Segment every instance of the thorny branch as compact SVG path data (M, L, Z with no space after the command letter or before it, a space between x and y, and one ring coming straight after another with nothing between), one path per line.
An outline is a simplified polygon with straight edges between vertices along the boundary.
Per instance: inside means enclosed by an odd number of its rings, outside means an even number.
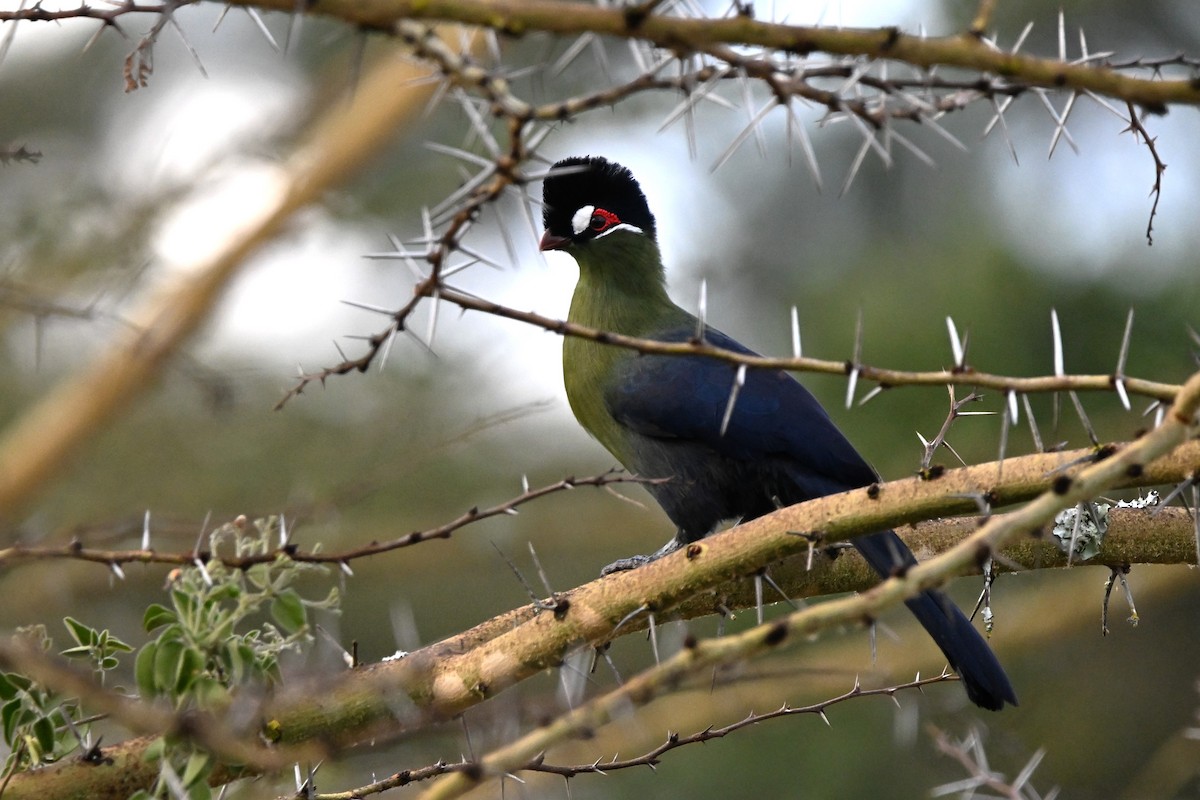
M390 317L387 327L368 337L362 354L314 372L301 371L293 388L276 404L278 409L313 382L324 382L332 376L367 370L374 362L383 362L396 336L402 331L430 347L439 301L541 327L563 335L581 336L650 353L704 354L751 366L858 375L885 388L898 385L959 385L999 389L1010 395L1034 391L1095 390L1127 389L1166 402L1179 387L1116 376L1056 376L1052 379L1007 377L981 373L964 363L949 371L911 373L846 362L799 358L763 358L724 352L700 342L667 345L588 329L475 297L446 283L450 276L486 259L463 245L463 237L485 208L514 192L530 226L534 228L529 185L545 176L526 166L549 129L538 125L576 117L587 110L615 104L643 91L670 89L685 95L665 124L690 116L699 100L727 103L716 90L723 84L761 80L772 96L720 158L719 165L759 126L772 108L782 108L794 122L793 101L826 107L828 122L846 118L859 124L865 141L846 184L870 151L889 162L891 145L896 142L924 160L929 158L891 124L902 119L917 122L962 147L936 120L980 100L1004 100L996 115L1000 120L1008 104L1031 85L986 74L974 79L948 79L928 71L896 76L867 63L773 57L766 54L745 54L719 43L704 44L695 55L681 55L678 46L656 61L648 61L633 79L583 95L536 106L520 98L505 70L487 68L469 55L459 53L419 24L401 19L393 30L419 57L436 63L447 83L464 93L458 97L477 137L490 151L487 157L439 145L438 150L482 168L458 190L425 215L420 249L410 249L397 241L395 251L372 256L404 261L417 277L411 298L399 308L361 307ZM429 300L430 333L424 342L412 330L412 315ZM819 182L820 174L803 123L788 126L798 132L810 169ZM497 142L485 113L501 122L507 144ZM1090 69L1108 55L1086 53L1080 63ZM1071 103L1058 120L1056 135L1063 135ZM456 266L449 263L456 250L469 258ZM672 62L680 65L679 75L664 76ZM519 13L503 5L498 13ZM1107 105L1098 94L1084 95ZM1014 58L1025 35L1013 47ZM1134 116L1135 131L1144 129Z
M1127 103L1130 123L1126 130L1133 133L1135 138L1140 138L1150 153L1154 162L1155 170L1155 179L1150 193L1154 198L1146 229L1146 237L1148 245L1153 245L1153 224L1161 197L1162 181L1167 165L1160 157L1156 144L1157 138L1150 135L1141 122L1133 103Z
M873 493L877 501L866 505L852 493L785 509L705 542L685 559L683 552L642 569L594 582L569 593L570 608L560 602L563 615L530 613L529 605L392 662L346 673L315 698L307 690L294 691L268 712L287 742L302 742L314 736L335 750L365 738L375 739L455 715L549 665L560 664L566 652L581 642L602 643L613 635L613 626L647 604L664 612L699 591L704 605L714 603L707 590L734 575L744 575L790 551L801 556L808 540L791 534L798 530L824 531L828 541L879 527L877 522L842 520L838 513L863 515L872 506L891 509L886 518L897 524L906 517L899 509L923 506L920 498L907 498L902 486L887 486ZM1025 512L994 519L965 544L955 548L956 556L948 562L933 561L848 602L837 601L814 607L796 633L812 633L830 625L854 624L896 600L898 591L916 590L936 582L979 554L978 538L999 522L1012 535ZM1054 471L1054 494L1065 489L1062 502L1070 505L1072 492L1097 493L1089 477L1098 468L1117 481L1130 480L1142 458L1147 460L1137 475L1151 479L1162 460L1149 461L1175 432L1185 412L1181 408L1168 415L1165 434L1162 428L1070 475ZM978 471L978 467L948 472L936 481L919 481L957 493L954 473ZM1043 454L1029 457L1052 463L1069 460L1070 454ZM1196 467L1196 443L1175 452L1188 451L1183 462ZM14 779L22 798L34 787L18 774ZM419 704L398 714L396 702L407 697ZM41 773L69 776L70 764ZM533 760L540 748L527 753L515 766ZM644 697L635 693L618 702L623 714L630 697ZM140 763L139 748L133 747L128 756ZM978 485L978 476L967 479L967 485ZM1190 524L1184 537L1191 542ZM729 661L742 658L729 652ZM1200 393L1195 387L1186 396Z
M858 698L883 696L892 698L898 705L897 695L915 690L921 692L927 686L956 681L958 677L948 671L932 677L921 678L887 687L864 689L856 678L854 687L844 693L809 705L797 706L785 704L771 712L759 713L752 712L742 719L720 727L711 726L689 735L670 732L663 742L638 756L622 759L600 760L584 764L564 765L547 763L543 753L511 771L515 774L527 772L557 775L568 780L582 774L604 774L637 767L654 768L661 763L662 756L676 749L719 739L767 721L801 715L819 715L823 720L827 709ZM289 796L295 800L352 800L451 773L471 771L477 767L471 761L449 763L440 761L426 767L407 769L371 783L345 791L308 793L301 791Z
M955 450L946 440L949 431L954 422L962 416L974 413L991 413L989 412L965 412L961 410L966 404L979 401L982 397L973 393L960 400L955 399L954 386L948 386L950 409L937 435L930 441L922 440L924 454L921 461L921 469L923 473L931 467L933 456L940 447L946 447L960 462L965 463Z
M693 17L690 4L662 3L646 6L599 6L581 2L562 3L549 0L398 0L368 4L331 0L313 6L310 12L329 16L365 29L392 32L412 20L463 23L518 37L539 31L559 35L603 35L645 41L663 49L681 53L696 52L711 44L756 47L802 57L818 52L841 57L887 58L922 68L949 66L1006 76L1032 87L1086 91L1121 97L1160 114L1171 103L1200 103L1200 89L1187 79L1144 79L1121 74L1127 71L1176 65L1192 66L1194 60L1181 57L1150 62L1132 61L1117 65L1108 63L1109 54L1095 55L1081 62L1028 56L1004 50L978 30L940 37L907 34L894 27L858 29L795 25L759 20L740 12L737 3L726 17ZM109 26L120 16L136 13L161 13L193 3L140 3L126 0L105 11L86 5L58 12L45 11L38 5L0 13L0 21L17 20L44 21L75 17L99 19ZM258 0L230 4L294 13L295 0Z
M477 771L444 776L422 795L422 800L446 800L463 795L487 779L500 777L557 742L584 735L628 712L629 705L642 706L696 671L766 653L830 625L864 621L895 601L905 599L938 584L948 575L988 558L1008 543L1048 522L1060 509L1085 500L1172 450L1196 434L1200 392L1200 373L1194 373L1180 393L1163 423L1132 445L1055 483L1054 488L1015 512L990 518L977 532L949 550L888 579L863 594L802 609L739 634L722 638L687 642L678 654L628 680L624 684L479 759ZM689 554L694 563L712 557L711 552Z
M1007 376L978 371L966 364L953 369L918 372L897 370L849 361L826 360L809 357L768 357L747 355L726 350L702 341L676 342L670 343L632 337L592 328L531 312L521 311L442 285L436 289L436 298L467 310L473 310L535 326L565 336L575 336L634 350L642 354L702 355L752 367L841 375L857 372L859 378L876 382L884 388L899 386L937 386L952 385L994 389L1009 394L1069 391L1112 391L1118 378L1128 392L1162 401L1170 401L1180 389L1178 385L1114 375L1059 375L1035 377ZM361 356L314 373L301 375L296 384L277 404L277 410L313 382L324 382L328 377L354 371L365 371L381 353L389 338L403 328L415 307L415 299L394 313L381 310L393 317L392 326L370 338L367 351ZM423 281L414 289L414 293L428 291Z
M645 484L659 482L613 471L583 478L569 477L545 486L529 489L510 499L486 508L473 507L456 518L433 528L415 531L396 538L335 552L301 549L293 542L282 542L278 548L268 552L238 556L201 550L182 552L165 552L150 548L150 532L148 516L142 548L126 550L105 549L85 546L78 538L64 545L53 546L17 544L0 549L0 570L24 561L55 559L70 559L114 566L131 563L151 563L181 565L219 561L230 568L245 569L259 563L271 563L283 555L296 562L335 564L347 571L353 561L433 540L449 538L453 533L471 524L495 517L516 514L521 506L552 494L584 486L605 487L623 483Z
M11 163L26 163L35 164L39 162L43 156L41 152L29 149L26 145L21 145L17 147L0 147L0 165L7 165Z
M1043 800L1041 796L1029 781L1046 753L1044 749L1038 750L1011 781L990 767L979 731L973 730L962 741L956 741L936 726L929 725L929 731L940 751L959 762L969 774L967 778L935 788L931 791L934 797L955 794L968 797L983 789L1010 800ZM1046 800L1057 797L1058 792L1057 787L1045 796Z
M717 162L722 164L776 107L789 117L789 135L797 135L815 180L821 177L805 127L795 116L794 105L825 108L825 122L848 120L858 126L864 143L846 182L847 187L870 151L889 164L895 144L925 161L932 161L916 144L900 134L895 123L911 120L960 147L964 146L938 123L947 114L984 101L998 109L989 132L1017 97L1033 90L1056 120L1055 141L1062 135L1077 96L1087 98L1119 114L1150 149L1157 169L1146 239L1150 242L1165 166L1138 113L1164 113L1169 103L1200 104L1199 61L1186 55L1116 61L1109 52L1090 52L1081 33L1079 57L1070 57L1064 41L1065 19L1058 16L1060 47L1056 58L1022 54L1029 25L1007 49L987 33L994 4L980 2L968 32L940 37L907 34L895 28L855 29L793 25L755 19L736 11L725 17L705 17L689 4L671 1L616 8L577 3L446 0L418 3L395 0L368 6L331 1L310 10L398 38L419 58L437 65L446 84L454 87L477 135L490 152L485 156L442 148L484 168L426 218L423 252L396 251L412 267L425 263L409 301L393 310L388 327L366 338L366 352L315 372L303 373L280 405L311 382L365 369L383 357L400 331L413 336L410 319L419 306L441 299L572 335L581 334L564 324L513 312L455 291L444 279L480 260L462 242L484 209L515 190L532 226L528 185L544 176L527 167L549 129L542 127L652 91L680 92L684 99L665 123L690 117L701 100L731 106L719 93L721 86L737 84L747 99L750 81L764 86L770 97ZM531 94L575 59L601 35L628 39L637 68L632 77L578 96L537 104L521 98L519 86ZM444 42L423 23L435 20L477 25L493 54L501 54L499 37L543 33L579 37L554 67L485 66L481 60ZM73 9L49 10L35 4L0 13L0 21L48 22L74 18L93 19L119 31L118 19L133 14L155 15L156 21L126 63L127 83L142 84L157 34L189 0L153 3L122 0L104 8L83 4ZM944 373L926 373L913 381L909 374L850 365L779 359L750 364L827 372L857 371L887 387L907 383L953 383L1018 392L1109 388L1100 376L1089 376L1084 387L1069 381L1031 386L1019 379L977 375L966 365L949 381ZM1158 384L1129 389L1168 401L1174 388ZM294 0L230 5L295 12ZM1046 98L1047 92L1065 92L1070 98L1060 116ZM499 122L507 142L496 142L488 117ZM1129 116L1120 115L1104 97L1124 100ZM471 258L455 267L448 262L458 251ZM959 70L949 77L937 72L944 67ZM664 352L642 342L642 352ZM722 357L749 363L731 353Z

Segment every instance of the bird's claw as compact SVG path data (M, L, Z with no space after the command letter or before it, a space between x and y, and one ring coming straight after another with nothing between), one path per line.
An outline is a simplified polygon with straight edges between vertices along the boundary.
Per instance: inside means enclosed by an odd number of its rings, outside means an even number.
M650 562L653 558L647 555L636 555L629 557L620 559L604 567L601 571L601 576L603 577L613 573L634 569Z

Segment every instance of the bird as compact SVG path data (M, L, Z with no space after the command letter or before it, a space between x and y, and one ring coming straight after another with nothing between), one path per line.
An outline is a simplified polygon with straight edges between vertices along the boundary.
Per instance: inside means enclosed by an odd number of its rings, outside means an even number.
M677 530L672 540L655 554L619 560L606 571L634 568L711 534L725 521L748 521L787 505L876 483L880 479L802 383L783 370L749 369L741 373L731 361L696 355L645 354L582 337L566 336L563 345L564 384L569 404L578 422L630 472L645 478L663 478L646 486ZM575 156L556 162L543 180L543 233L540 251L563 251L578 263L579 275L570 304L568 321L595 329L662 342L689 342L700 334L707 343L735 353L754 355L753 351L675 304L669 297L655 220L641 187L628 168L599 156ZM999 711L1006 703L1017 705L1016 694L992 649L958 607L942 592L930 589L905 602L960 676L969 699L982 708ZM918 562L893 530L853 538L853 544L875 571L885 578Z

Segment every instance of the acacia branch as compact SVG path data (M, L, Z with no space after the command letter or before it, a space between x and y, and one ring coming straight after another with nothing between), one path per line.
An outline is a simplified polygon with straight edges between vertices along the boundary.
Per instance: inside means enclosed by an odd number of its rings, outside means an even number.
M0 571L26 561L75 560L112 566L133 563L176 565L180 566L218 562L232 569L247 569L256 564L273 563L281 557L298 562L347 566L353 561L390 552L432 540L449 538L454 532L475 523L500 516L515 514L520 507L549 495L581 487L606 487L622 483L644 484L660 482L611 471L599 475L582 478L569 477L545 486L529 489L503 502L485 508L473 507L454 519L431 528L415 531L396 538L337 551L305 550L291 542L266 551L240 555L199 549L183 552L161 551L147 547L132 549L115 549L85 546L78 538L61 545L31 545L19 543L0 549Z
M1089 499L1175 449L1197 433L1197 409L1200 405L1200 372L1190 378L1163 423L1135 443L1069 477L1061 476L1052 488L1018 511L992 518L974 534L941 555L918 564L863 594L810 607L737 635L688 643L677 655L625 682L622 686L492 752L477 762L478 769L446 776L421 795L422 800L448 800L463 794L487 779L502 776L556 742L586 734L626 713L630 705L641 706L696 671L764 654L835 625L855 624L874 617L879 611L942 583L948 578L986 560L1006 544L1049 522L1063 508ZM689 550L688 559L703 562L707 556Z
M549 0L379 0L370 4L349 0L320 0L306 6L309 13L329 16L360 27L389 32L406 19L461 23L493 29L516 37L539 31L563 35L590 33L645 40L672 52L696 52L717 44L753 46L799 55L821 52L841 56L859 56L900 61L924 68L939 66L958 67L1001 75L1032 87L1092 92L1137 103L1153 113L1164 113L1170 104L1200 104L1200 87L1191 79L1164 80L1133 77L1101 64L1068 62L1000 50L978 35L967 33L941 37L925 37L902 33L898 28L859 29L779 24L741 16L699 19L648 13L635 7L604 7L581 2L553 2ZM290 12L296 7L292 0L241 0L232 4Z
M774 357L749 355L724 349L703 341L665 342L614 333L528 311L522 311L442 285L426 289L423 285L414 290L415 295L423 293L459 307L527 324L564 336L573 336L645 354L676 355L700 355L759 369L778 369L844 376L856 371L859 379L873 381L886 388L897 386L938 386L953 385L993 389L1006 393L1036 393L1066 391L1114 391L1119 380L1128 392L1162 401L1171 401L1180 389L1179 385L1120 375L1060 375L1029 377L1007 376L979 371L967 364L951 370L906 371L875 366L851 360L831 360L808 357ZM322 381L331 375L365 370L383 346L385 338L381 335L372 340L372 350L360 357L320 372L300 377L295 387L280 401L280 405L303 390L308 383ZM396 324L402 325L413 309L411 303L392 314Z
M850 690L818 702L802 706L793 706L786 703L773 711L761 713L752 712L742 719L720 727L711 726L687 735L669 731L666 740L638 756L620 759L615 754L612 759L570 765L547 763L543 755L537 756L513 771L555 775L567 779L586 774L604 774L633 768L657 766L665 754L680 748L720 739L764 722L801 715L818 715L824 718L826 709L858 698L883 697L895 699L898 694L924 690L928 686L958 680L953 673L944 672L932 677L920 678L886 687L864 689L857 680ZM288 796L293 800L354 800L454 772L470 772L478 768L473 762L450 763L440 761L426 767L405 770L363 786L344 791L310 794L302 790Z

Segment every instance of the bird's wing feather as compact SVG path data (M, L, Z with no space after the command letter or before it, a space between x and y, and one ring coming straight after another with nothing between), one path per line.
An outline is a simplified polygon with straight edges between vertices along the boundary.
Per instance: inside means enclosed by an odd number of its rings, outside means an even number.
M869 484L877 478L875 473L828 417L816 399L789 374L777 370L747 369L743 385L738 389L727 424L722 428L738 371L736 364L701 356L644 356L623 359L605 394L606 405L617 422L641 435L664 440L676 439L703 445L724 458L751 462L772 461L791 474L806 496L831 493ZM754 353L723 333L709 328L705 339L713 345L745 354ZM650 337L664 341L685 341L695 329L674 329Z

